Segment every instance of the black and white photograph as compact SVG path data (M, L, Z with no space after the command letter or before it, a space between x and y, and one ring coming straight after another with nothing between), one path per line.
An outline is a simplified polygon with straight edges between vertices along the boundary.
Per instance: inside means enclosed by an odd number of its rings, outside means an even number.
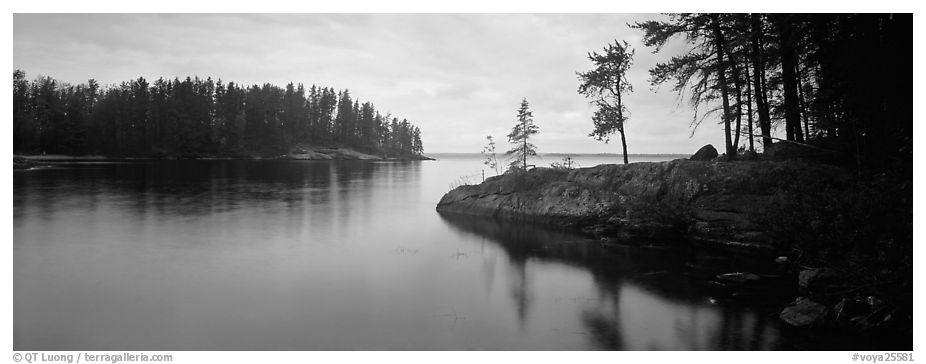
M754 361L768 352L818 352L826 362L914 362L913 210L914 16L911 12L624 12L523 12L232 12L15 12L11 13L13 82L8 144L12 155L9 279L12 363L200 362L196 352L433 352L466 351L749 352Z

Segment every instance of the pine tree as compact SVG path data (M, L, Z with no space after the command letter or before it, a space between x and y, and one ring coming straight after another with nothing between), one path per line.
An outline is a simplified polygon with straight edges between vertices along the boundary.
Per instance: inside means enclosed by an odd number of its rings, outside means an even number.
M76 86L60 83L50 77L41 77L32 82L25 80L25 71L15 70L13 76L13 143L15 153L46 153L167 156L228 155L233 156L254 155L281 156L300 143L347 145L372 153L406 157L422 155L421 129L408 121L382 115L372 103L352 99L349 92L314 86L307 90L302 84L290 83L282 88L268 83L249 87L194 77L168 79L160 78L152 84L141 78L102 88L94 79Z
M719 99L723 107L718 110L722 112L721 122L724 126L725 148L728 158L734 157L736 152L732 139L731 118L735 116L730 112L728 78L726 74L727 64L725 34L723 24L728 17L717 14L669 14L669 21L652 21L638 22L630 27L644 31L643 44L656 49L652 53L658 53L669 40L677 36L684 36L690 46L686 54L672 57L668 62L660 62L650 69L650 83L655 86L674 79L673 90L681 95L688 89L690 96L690 104L695 107L695 114L692 124L695 129L705 117L719 109L708 110L699 120L698 108L704 104L712 104Z
M578 74L581 83L578 89L579 93L593 99L592 103L598 107L593 117L594 129L589 135L600 141L608 142L611 134L619 131L623 150L624 163L628 164L627 148L624 125L628 117L627 109L622 100L623 95L633 91L631 84L627 81L626 74L632 62L634 51L627 42L620 43L616 42L604 47L604 54L593 52L588 54L588 58L596 65L594 70Z
M512 145L512 149L505 153L511 156L510 169L526 171L528 166L527 161L528 156L536 156L536 146L529 141L531 137L539 132L539 128L534 124L532 111L529 110L529 106L527 100L523 98L518 111L518 122L507 136L509 141Z

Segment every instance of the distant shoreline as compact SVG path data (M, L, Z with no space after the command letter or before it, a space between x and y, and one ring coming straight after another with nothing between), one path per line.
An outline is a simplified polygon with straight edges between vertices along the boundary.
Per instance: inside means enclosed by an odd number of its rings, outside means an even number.
M539 157L552 156L558 157L561 156L585 156L608 157L622 157L623 155L619 153L539 153ZM638 153L636 154L632 153L627 155L630 157L669 157L688 158L693 154L687 153L660 153L646 154ZM481 155L481 153L475 152L438 152L429 154L433 156L460 156Z
M110 156L88 155L83 156L61 155L20 155L18 154L13 156L14 160L30 162L81 162L104 161L149 161L172 160L281 160L358 160L381 161L402 161L425 160L436 160L426 156L422 156L414 158L398 157L358 158L321 158L284 156L274 157L227 157L211 156L189 157L141 157L119 156Z
M226 156L204 155L154 156L115 156L93 155L75 155L53 154L42 155L34 154L13 154L13 169L28 169L40 166L44 163L61 162L141 161L178 160L353 160L388 161L435 160L423 155L397 157L363 153L349 148L318 148L298 148L291 153L275 156L266 157L256 156Z

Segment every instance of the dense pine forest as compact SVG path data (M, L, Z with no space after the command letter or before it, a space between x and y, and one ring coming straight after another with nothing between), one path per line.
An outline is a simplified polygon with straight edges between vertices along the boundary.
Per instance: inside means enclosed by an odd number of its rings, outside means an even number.
M807 178L794 174L790 180L779 181L769 205L755 211L756 222L801 267L830 267L841 273L847 300L876 296L888 299L901 309L894 313L907 331L912 315L913 177L913 14L771 14L687 13L668 15L668 19L636 22L630 26L643 32L643 43L656 54L673 39L685 40L687 51L657 64L649 70L651 86L669 84L697 110L691 126L696 127L705 120L719 120L724 133L724 159L728 161L764 159L789 162L807 170ZM834 165L855 178L842 188L826 182L822 171ZM829 304L839 294L813 298ZM867 322L854 328L877 326L882 324ZM755 152L761 146L762 156Z
M24 71L16 69L13 76L13 153L158 157L267 157L280 156L301 145L348 147L364 152L389 157L403 158L420 156L423 150L419 128L407 120L381 113L369 102L355 101L348 90L338 91L331 88L289 83L283 88L269 84L246 86L209 78L159 79L151 83L142 78L106 87L91 79L83 84L71 85L43 75L29 82Z
M668 14L669 19L638 22L630 26L643 31L643 43L657 54L672 38L685 39L687 52L660 63L649 70L652 86L668 83L695 108L700 108L691 124L695 127L710 116L720 120L724 129L725 146L721 152L731 161L746 151L755 151L760 142L766 152L772 151L773 144L816 152L836 162L857 169L860 175L871 175L886 172L910 178L912 171L912 14L757 14L696 13L692 14ZM774 138L773 126L784 127L784 138Z

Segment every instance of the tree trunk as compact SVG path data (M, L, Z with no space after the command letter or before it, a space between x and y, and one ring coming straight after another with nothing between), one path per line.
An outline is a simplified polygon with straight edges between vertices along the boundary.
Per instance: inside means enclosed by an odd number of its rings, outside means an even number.
M828 90L833 88L832 81L832 66L827 60L831 59L831 43L827 38L832 34L829 25L831 21L831 15L816 14L812 24L811 35L816 49L815 53L815 57L819 60L816 64L818 68L815 79L818 90ZM814 109L814 113L817 117L815 126L818 134L822 129L827 137L837 137L837 124L834 112L832 111L838 108L833 104L837 101L831 96L822 96L820 91L813 96L812 104Z
M749 81L750 77L748 63L744 68L746 75L746 80L747 112L748 134L749 150L754 153L755 151L754 145L753 126L752 94L752 89Z
M723 116L725 139L726 160L735 160L736 151L732 143L730 119L729 121L730 108L728 96L728 89L725 76L724 51L724 39L722 31L720 27L719 15L711 14L712 26L717 55L718 66L718 82L720 86L722 98Z
M797 71L798 91L798 95L800 110L800 114L802 119L803 129L803 134L805 139L809 139L810 135L809 126L809 122L807 112L806 99L805 101L803 90L804 83L799 63L798 62Z
M764 87L764 79L763 75L764 67L762 56L763 50L760 41L761 30L760 15L755 13L751 15L752 21L751 37L752 39L752 60L754 72L753 77L753 84L755 91L757 108L761 133L763 138L763 147L767 148L772 145L773 141L771 138L770 114L768 105L766 89Z
M523 170L527 172L527 162L526 164L527 156L527 142L526 123L527 117L525 116L523 121L522 123L523 143L522 151L523 161Z
M623 156L624 164L629 164L627 150L627 146L626 142L624 129L622 125L619 131L621 136L621 140L623 151Z
M727 57L730 62L732 76L736 93L736 124L733 145L736 150L738 150L741 131L742 109L741 87L739 70L737 64L732 56L732 52L727 51Z
M619 130L621 137L624 164L629 164L628 159L627 152L627 148L624 129L624 123L622 103L621 92L620 94L621 80L619 76L617 79L617 91L616 95L617 99L617 108L619 123L620 123L618 131Z
M780 15L776 17L776 24L778 28L780 44L780 52L782 71L782 80L784 91L785 113L785 118L787 139L802 142L803 138L801 130L800 112L797 85L796 69L797 57L794 47L794 39L791 21L788 18L789 15Z

